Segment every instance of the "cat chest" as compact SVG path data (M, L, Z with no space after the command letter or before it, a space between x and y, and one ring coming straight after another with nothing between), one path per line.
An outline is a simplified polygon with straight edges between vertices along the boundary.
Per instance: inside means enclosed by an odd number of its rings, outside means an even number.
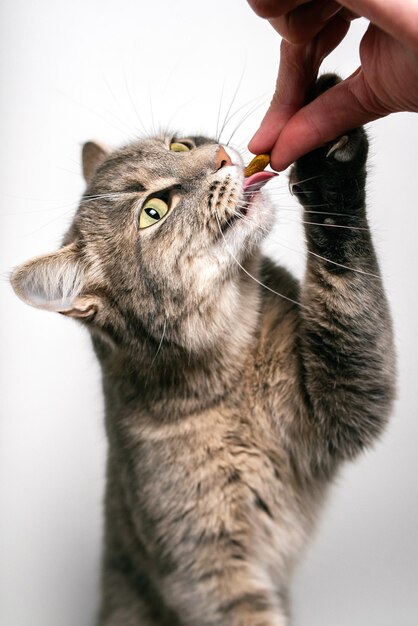
M258 561L261 554L264 565L271 563L273 570L279 562L293 561L296 546L303 543L307 524L279 441L271 431L266 431L263 436L252 431L241 421L218 416L202 416L199 423L183 425L179 431L172 426L163 428L164 432L150 431L138 438L124 464L124 482L128 494L130 513L135 518L138 538L147 549L154 564L167 568L167 562L182 563L186 554L200 554L202 559L214 559L217 563L226 557L237 561L246 559Z

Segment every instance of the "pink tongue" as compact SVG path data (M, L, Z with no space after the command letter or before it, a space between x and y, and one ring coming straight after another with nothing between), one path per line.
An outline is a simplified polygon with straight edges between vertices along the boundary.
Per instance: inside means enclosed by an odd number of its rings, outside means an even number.
M265 185L270 179L278 175L278 174L274 172L270 172L262 171L263 172L258 172L244 179L243 186L245 190L255 191L259 189Z

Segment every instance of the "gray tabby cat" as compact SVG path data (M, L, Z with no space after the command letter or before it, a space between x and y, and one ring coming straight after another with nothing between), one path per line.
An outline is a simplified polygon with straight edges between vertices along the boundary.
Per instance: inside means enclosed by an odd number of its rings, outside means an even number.
M283 626L289 624L289 588L292 572L313 527L329 485L343 461L354 458L383 431L394 395L394 356L390 319L365 213L365 169L367 142L363 129L355 129L341 139L298 160L292 172L293 188L305 209L308 256L305 277L301 285L260 253L260 242L273 225L274 209L260 190L270 175L257 173L244 181L242 159L235 151L207 138L165 136L143 139L110 153L92 142L83 147L83 166L88 188L59 251L35 258L16 269L11 279L15 291L26 303L79 319L89 328L102 371L109 445L106 492L102 603L98 623L102 626ZM336 78L325 75L315 89L326 89Z

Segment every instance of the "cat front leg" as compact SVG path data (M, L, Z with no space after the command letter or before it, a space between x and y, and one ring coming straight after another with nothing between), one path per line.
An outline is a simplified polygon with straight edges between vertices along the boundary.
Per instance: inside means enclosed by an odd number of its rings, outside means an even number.
M141 545L136 536L130 513L126 505L124 490L120 481L111 456L108 461L108 479L106 487L105 508L104 552L102 562L101 600L96 626L180 626L176 616L166 607L150 574L150 563L145 561Z
M279 593L268 586L263 585L249 574L248 568L243 564L242 568L230 567L225 563L224 568L214 574L209 571L205 573L198 579L187 579L177 575L173 577L173 581L164 581L163 585L165 597L170 606L174 608L182 626L289 626L290 622L287 612L287 602L283 602Z
M143 591L139 591L138 581L134 580L121 568L117 566L107 566L103 576L103 597L97 622L97 626L162 626L163 623L160 618L152 613L149 605L143 597ZM169 622L163 622L168 626Z
M125 447L123 468L117 465L111 453L109 461L105 506L106 522L104 540L102 602L98 626L289 626L287 584L289 529L273 519L260 495L251 488L253 473L261 473L265 467L265 457L249 445L242 442L238 432L233 437L235 442L228 447L220 445L224 430L219 433L219 445L207 446L207 430L199 428L189 445L184 438L176 440L176 462L168 453L164 439L142 448L142 463L146 465L152 459L159 471L152 475L147 485L125 467L134 468L139 455L136 447L131 458ZM184 480L184 468L194 454L193 466L201 469ZM272 534L276 539L279 550L271 548Z
M382 432L392 405L394 394L394 351L390 317L365 211L366 160L368 148L365 132L360 127L297 161L291 176L292 189L304 208L304 222L308 252L305 278L302 285L300 313L301 323L298 337L301 365L301 377L310 419L308 427L312 449L318 451L318 463L330 467L339 459L352 457L369 444ZM334 84L336 77L326 76L319 80L316 90L320 91Z

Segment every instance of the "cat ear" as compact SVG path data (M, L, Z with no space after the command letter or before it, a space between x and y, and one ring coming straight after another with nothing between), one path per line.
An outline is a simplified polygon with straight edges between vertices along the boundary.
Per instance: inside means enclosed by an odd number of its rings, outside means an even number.
M105 160L110 151L100 144L92 141L85 143L82 149L82 165L84 178L89 184L101 163Z
M99 300L96 296L86 294L86 274L83 268L74 244L70 244L53 253L33 258L15 269L12 274L11 279L12 286L17 295L26 303L37 308L61 313L78 318L88 318L94 316L98 308Z

